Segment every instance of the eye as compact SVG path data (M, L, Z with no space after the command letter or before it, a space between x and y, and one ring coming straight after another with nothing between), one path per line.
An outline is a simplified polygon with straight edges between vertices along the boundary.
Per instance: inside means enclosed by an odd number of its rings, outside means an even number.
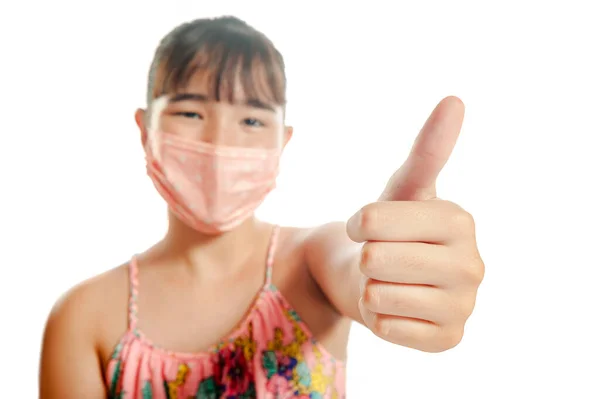
M182 116L186 118L195 119L203 119L201 115L195 112L178 112L174 115L181 116Z
M260 121L258 119L252 118L247 118L243 120L243 122L246 126L255 127L261 127L265 125Z

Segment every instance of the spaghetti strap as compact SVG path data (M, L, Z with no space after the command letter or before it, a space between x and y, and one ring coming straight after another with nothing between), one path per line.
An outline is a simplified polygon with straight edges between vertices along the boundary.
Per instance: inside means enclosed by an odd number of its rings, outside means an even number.
M128 327L130 331L134 332L137 330L138 312L137 300L138 296L138 266L136 256L133 256L129 264L129 285L130 287L129 292L128 321L129 325Z
M227 335L219 337L209 346L199 350L161 347L153 343L142 331L143 327L138 311L140 288L143 258L135 254L122 272L129 275L130 296L129 301L129 327L115 346L104 369L104 385L110 398L152 396L152 392L170 392L186 398L199 397L217 397L216 391L231 392L237 397L255 397L263 392L275 390L278 397L295 397L298 390L284 378L283 385L279 379L277 360L286 354L290 359L285 364L288 374L316 373L320 384L301 384L306 397L315 395L321 399L345 398L345 362L336 360L319 342L282 293L271 281L274 264L277 259L277 267L284 266L284 260L276 252L278 244L287 239L284 229L272 224L261 227L261 248L256 247L259 264L253 266L258 278L261 273L257 269L263 264L264 287L257 294L245 313ZM238 367L238 350L245 362L244 354L250 358L255 354L262 354L263 349L271 349L266 365L261 366L262 356L253 356L255 360L249 360L249 367ZM232 367L237 367L235 378L222 378L231 373ZM244 387L239 384L243 377ZM184 319L182 323L184 330L186 325Z
M268 288L272 285L272 274L274 258L275 253L280 229L279 225L274 225L272 231L268 249L266 263L265 287Z

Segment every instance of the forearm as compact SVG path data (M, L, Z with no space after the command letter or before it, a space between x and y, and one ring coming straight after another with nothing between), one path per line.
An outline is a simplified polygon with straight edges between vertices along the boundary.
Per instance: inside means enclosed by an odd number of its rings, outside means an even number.
M361 252L361 245L350 240L347 235L345 223L337 222L325 225L315 229L309 237L305 247L305 256L308 266L313 277L332 305L337 309L340 314L364 325L359 309L358 304L360 297L360 284L362 276L359 267Z

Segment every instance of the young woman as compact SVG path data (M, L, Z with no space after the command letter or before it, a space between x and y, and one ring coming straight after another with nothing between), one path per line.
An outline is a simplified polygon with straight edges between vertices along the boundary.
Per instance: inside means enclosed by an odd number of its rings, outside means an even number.
M457 132L435 140L442 148L442 158L414 157L399 178L409 182L400 198L395 198L399 185L393 181L380 202L367 206L346 224L334 223L313 229L274 226L257 220L253 213L274 186L281 154L292 135L292 128L285 125L286 81L282 56L265 36L235 17L196 20L177 27L161 41L150 69L147 110L137 110L136 117L146 155L148 175L169 207L169 228L164 240L120 266L75 287L54 307L47 323L42 352L40 390L42 399L61 398L341 398L345 397L344 364L351 320L363 323L384 339L421 350L438 351L457 345L472 307L482 271L468 214L447 202L420 198L418 180L444 164L460 127L460 100L449 99L435 111L425 131L448 130ZM415 154L429 142L417 140Z

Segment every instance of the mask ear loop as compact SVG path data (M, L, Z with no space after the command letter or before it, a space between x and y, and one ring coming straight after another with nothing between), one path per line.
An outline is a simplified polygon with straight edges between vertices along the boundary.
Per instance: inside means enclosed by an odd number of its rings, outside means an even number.
M149 107L148 111L149 115L147 128L148 140L152 156L158 161L161 162L160 155L160 136L159 132L160 126L160 121L162 114L168 103L168 95L164 95L153 100Z

